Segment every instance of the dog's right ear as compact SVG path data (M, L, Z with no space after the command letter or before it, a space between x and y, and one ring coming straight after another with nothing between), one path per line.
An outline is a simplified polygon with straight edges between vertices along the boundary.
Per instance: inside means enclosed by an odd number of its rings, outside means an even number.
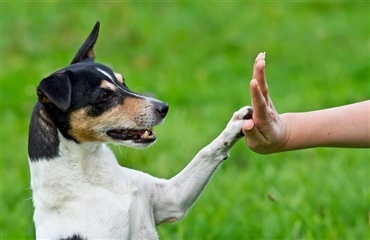
M100 25L100 23L101 22L97 21L92 31L89 35L76 54L71 63L72 64L84 61L94 61L95 57L95 55L94 46L98 37Z
M63 111L65 111L69 109L71 102L71 96L72 92L71 87L71 83L68 76L68 72L63 72L59 73L56 73L42 80L37 88L37 92L39 100L42 104L48 104L52 103L58 108Z

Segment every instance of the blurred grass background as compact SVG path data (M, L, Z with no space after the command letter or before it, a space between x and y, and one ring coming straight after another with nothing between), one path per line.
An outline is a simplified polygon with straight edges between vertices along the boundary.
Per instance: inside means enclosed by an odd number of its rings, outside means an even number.
M130 89L142 93L151 93L170 104L170 112L164 124L156 128L159 140L152 148L142 151L113 146L121 165L144 171L159 177L169 178L181 170L197 152L220 132L234 111L250 103L249 86L254 58L261 51L266 51L267 73L272 98L279 112L304 111L331 107L369 99L369 2L333 3L316 1L303 3L253 2L117 2L11 2L1 1L1 239L34 239L31 192L29 188L30 179L27 158L27 139L29 118L36 99L35 89L41 79L69 63L97 20L101 20L101 31L96 47L97 61L110 65L115 71L123 73ZM369 149L311 149L264 156L252 153L241 140L231 152L231 156L219 169L204 193L184 220L175 224L165 224L158 227L160 239L369 239ZM343 117L350 117L344 112Z

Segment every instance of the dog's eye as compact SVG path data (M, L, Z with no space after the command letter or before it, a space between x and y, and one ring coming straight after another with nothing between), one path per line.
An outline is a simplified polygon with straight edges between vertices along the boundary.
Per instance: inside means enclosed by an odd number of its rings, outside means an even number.
M104 101L109 99L111 97L112 93L111 91L105 91L100 95L99 99Z

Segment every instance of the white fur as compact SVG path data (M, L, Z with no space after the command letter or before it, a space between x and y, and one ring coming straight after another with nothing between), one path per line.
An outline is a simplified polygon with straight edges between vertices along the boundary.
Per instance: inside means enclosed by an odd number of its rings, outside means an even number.
M96 68L98 71L102 73L106 76L112 81L114 81L112 76L110 74L103 70L99 68Z
M31 184L33 191L33 199L35 208L34 219L36 227L36 238L41 239L57 239L71 237L76 234L88 239L157 239L158 237L155 226L166 221L172 222L183 218L188 210L197 199L217 168L228 155L228 151L237 140L236 136L240 133L243 122L242 118L248 113L248 107L244 107L234 114L224 131L213 141L199 152L186 168L169 180L156 178L142 172L122 167L118 164L113 153L105 144L97 143L84 143L80 144L67 140L60 134L60 156L50 160L39 160L30 162L31 174Z

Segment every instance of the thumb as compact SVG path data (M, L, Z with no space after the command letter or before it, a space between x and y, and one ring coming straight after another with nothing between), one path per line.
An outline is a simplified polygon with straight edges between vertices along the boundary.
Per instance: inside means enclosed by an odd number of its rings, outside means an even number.
M244 134L248 134L246 133L250 131L254 128L254 121L251 119L244 121L243 125L242 126L242 130Z
M244 121L244 122L242 126L242 132L244 133L246 142L249 147L251 143L258 141L260 133L255 125L254 121L251 119Z
M263 145L266 141L266 140L263 135L262 135L252 119L244 121L244 122L242 126L242 132L243 132L245 136L245 140L247 145L251 150L255 151L258 146Z

